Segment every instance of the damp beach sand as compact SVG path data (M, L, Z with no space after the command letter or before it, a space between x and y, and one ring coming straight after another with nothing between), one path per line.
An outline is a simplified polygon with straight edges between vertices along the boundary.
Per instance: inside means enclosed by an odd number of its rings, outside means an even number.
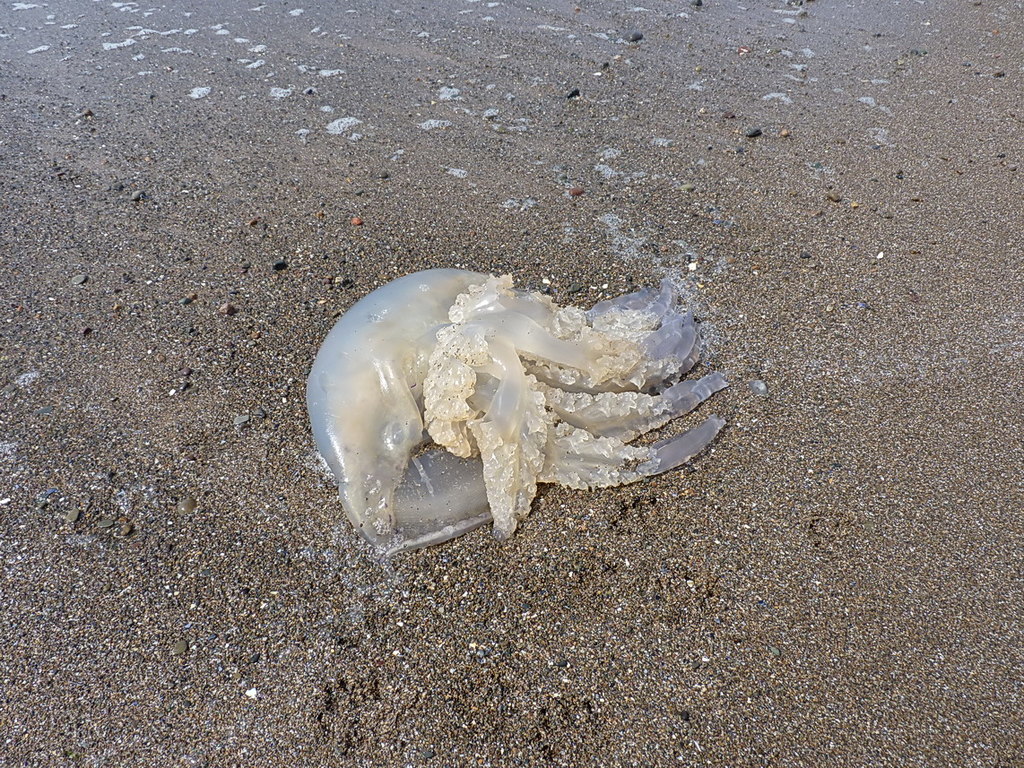
M1024 750L1024 534L1022 150L1020 4L1006 0L869 3L583 3L551 10L509 2L257 3L4 3L0 8L0 568L0 763L6 766L595 766L1013 766ZM684 469L634 485L586 493L546 485L514 537L500 545L483 528L438 547L379 561L350 527L314 449L304 402L305 375L337 314L394 277L433 266L515 274L517 284L583 307L672 276L701 321L707 354L695 372L722 371L733 384L714 403L729 424L710 449Z

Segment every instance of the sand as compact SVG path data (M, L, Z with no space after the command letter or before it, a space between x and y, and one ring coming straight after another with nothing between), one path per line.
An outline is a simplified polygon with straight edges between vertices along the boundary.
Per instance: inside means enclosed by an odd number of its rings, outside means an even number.
M1024 370L1021 3L1004 0L879 3L594 2L571 4L254 2L7 4L0 10L0 591L0 763L6 766L1022 766ZM514 539L500 545L483 529L440 547L380 562L351 530L315 454L304 407L304 380L316 350L339 313L375 287L418 268L453 265L514 274L520 284L584 306L670 275L683 282L709 341L704 363L734 382L713 404L730 423L713 447L684 470L630 487L587 493L547 486Z

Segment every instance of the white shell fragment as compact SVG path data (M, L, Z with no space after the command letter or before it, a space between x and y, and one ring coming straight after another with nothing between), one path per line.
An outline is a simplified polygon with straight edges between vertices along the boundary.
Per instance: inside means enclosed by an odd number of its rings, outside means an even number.
M633 439L691 411L728 383L719 373L681 381L699 359L699 340L692 314L680 312L671 282L599 303L590 310L558 305L542 294L513 289L512 278L452 269L433 269L399 278L361 299L339 319L320 349L308 380L307 402L316 445L335 475L346 515L366 539L391 553L437 544L491 521L496 538L506 539L528 514L539 483L550 482L581 489L621 485L673 469L706 448L726 422L715 415L689 431L647 446L629 445Z

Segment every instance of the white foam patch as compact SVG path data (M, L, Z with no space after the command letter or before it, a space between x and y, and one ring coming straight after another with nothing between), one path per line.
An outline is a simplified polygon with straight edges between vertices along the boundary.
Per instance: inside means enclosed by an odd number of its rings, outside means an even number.
M359 119L350 116L337 119L331 122L326 126L326 130L329 134L338 135L344 134L363 122Z
M133 38L129 38L119 43L111 43L107 42L103 43L103 49L107 51L129 47L135 44L136 42Z
M246 68L251 69L256 69L264 66L265 62L263 59L259 59L247 65L246 64Z
M460 90L456 88L446 86L440 88L438 92L438 99L443 101L460 100L462 99Z
M49 50L51 46L43 45L36 48L27 51L28 54L32 54L44 52Z
M785 93L779 92L774 92L766 94L762 98L762 100L767 101L777 100L787 105L793 103L792 99Z
M321 112L328 113L332 113L335 111L333 106L328 105L324 105L319 108Z
M301 15L304 13L304 9L298 8L289 11L289 15L296 17Z
M427 131L439 128L445 128L452 125L451 121L435 119L431 119L418 124L418 127Z
M450 167L446 169L447 173L457 178L463 179L468 176L468 171L458 168Z
M663 138L657 137L651 139L651 145L666 148L674 146L674 141L667 138Z
M200 99L204 98L209 95L212 89L209 87L196 87L189 92L189 96L193 99Z
M318 74L322 77L330 77L340 75L345 73L345 70L337 69L319 69Z
M41 7L40 5L31 3L17 2L13 4L12 9L16 11L21 10L27 10Z
M270 88L270 96L274 98L279 99L286 98L292 94L292 90L290 89L275 87Z
M252 53L262 53L267 50L267 46L263 44L259 44L249 48L248 51Z

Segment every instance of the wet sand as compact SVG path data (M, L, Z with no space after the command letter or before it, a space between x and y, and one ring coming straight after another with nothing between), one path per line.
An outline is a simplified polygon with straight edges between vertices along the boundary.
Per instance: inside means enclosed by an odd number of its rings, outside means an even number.
M5 765L306 766L1015 766L1024 748L1022 396L1022 16L1019 2L780 3L561 3L547 11L510 3L255 3L5 3L0 10L0 549L0 762ZM646 483L589 494L547 486L518 534L502 546L481 529L444 546L380 562L350 529L314 453L302 392L312 357L338 314L375 287L411 270L448 265L515 274L518 283L583 306L671 275L683 280L709 340L705 361L734 382L713 404L730 426L691 467Z

